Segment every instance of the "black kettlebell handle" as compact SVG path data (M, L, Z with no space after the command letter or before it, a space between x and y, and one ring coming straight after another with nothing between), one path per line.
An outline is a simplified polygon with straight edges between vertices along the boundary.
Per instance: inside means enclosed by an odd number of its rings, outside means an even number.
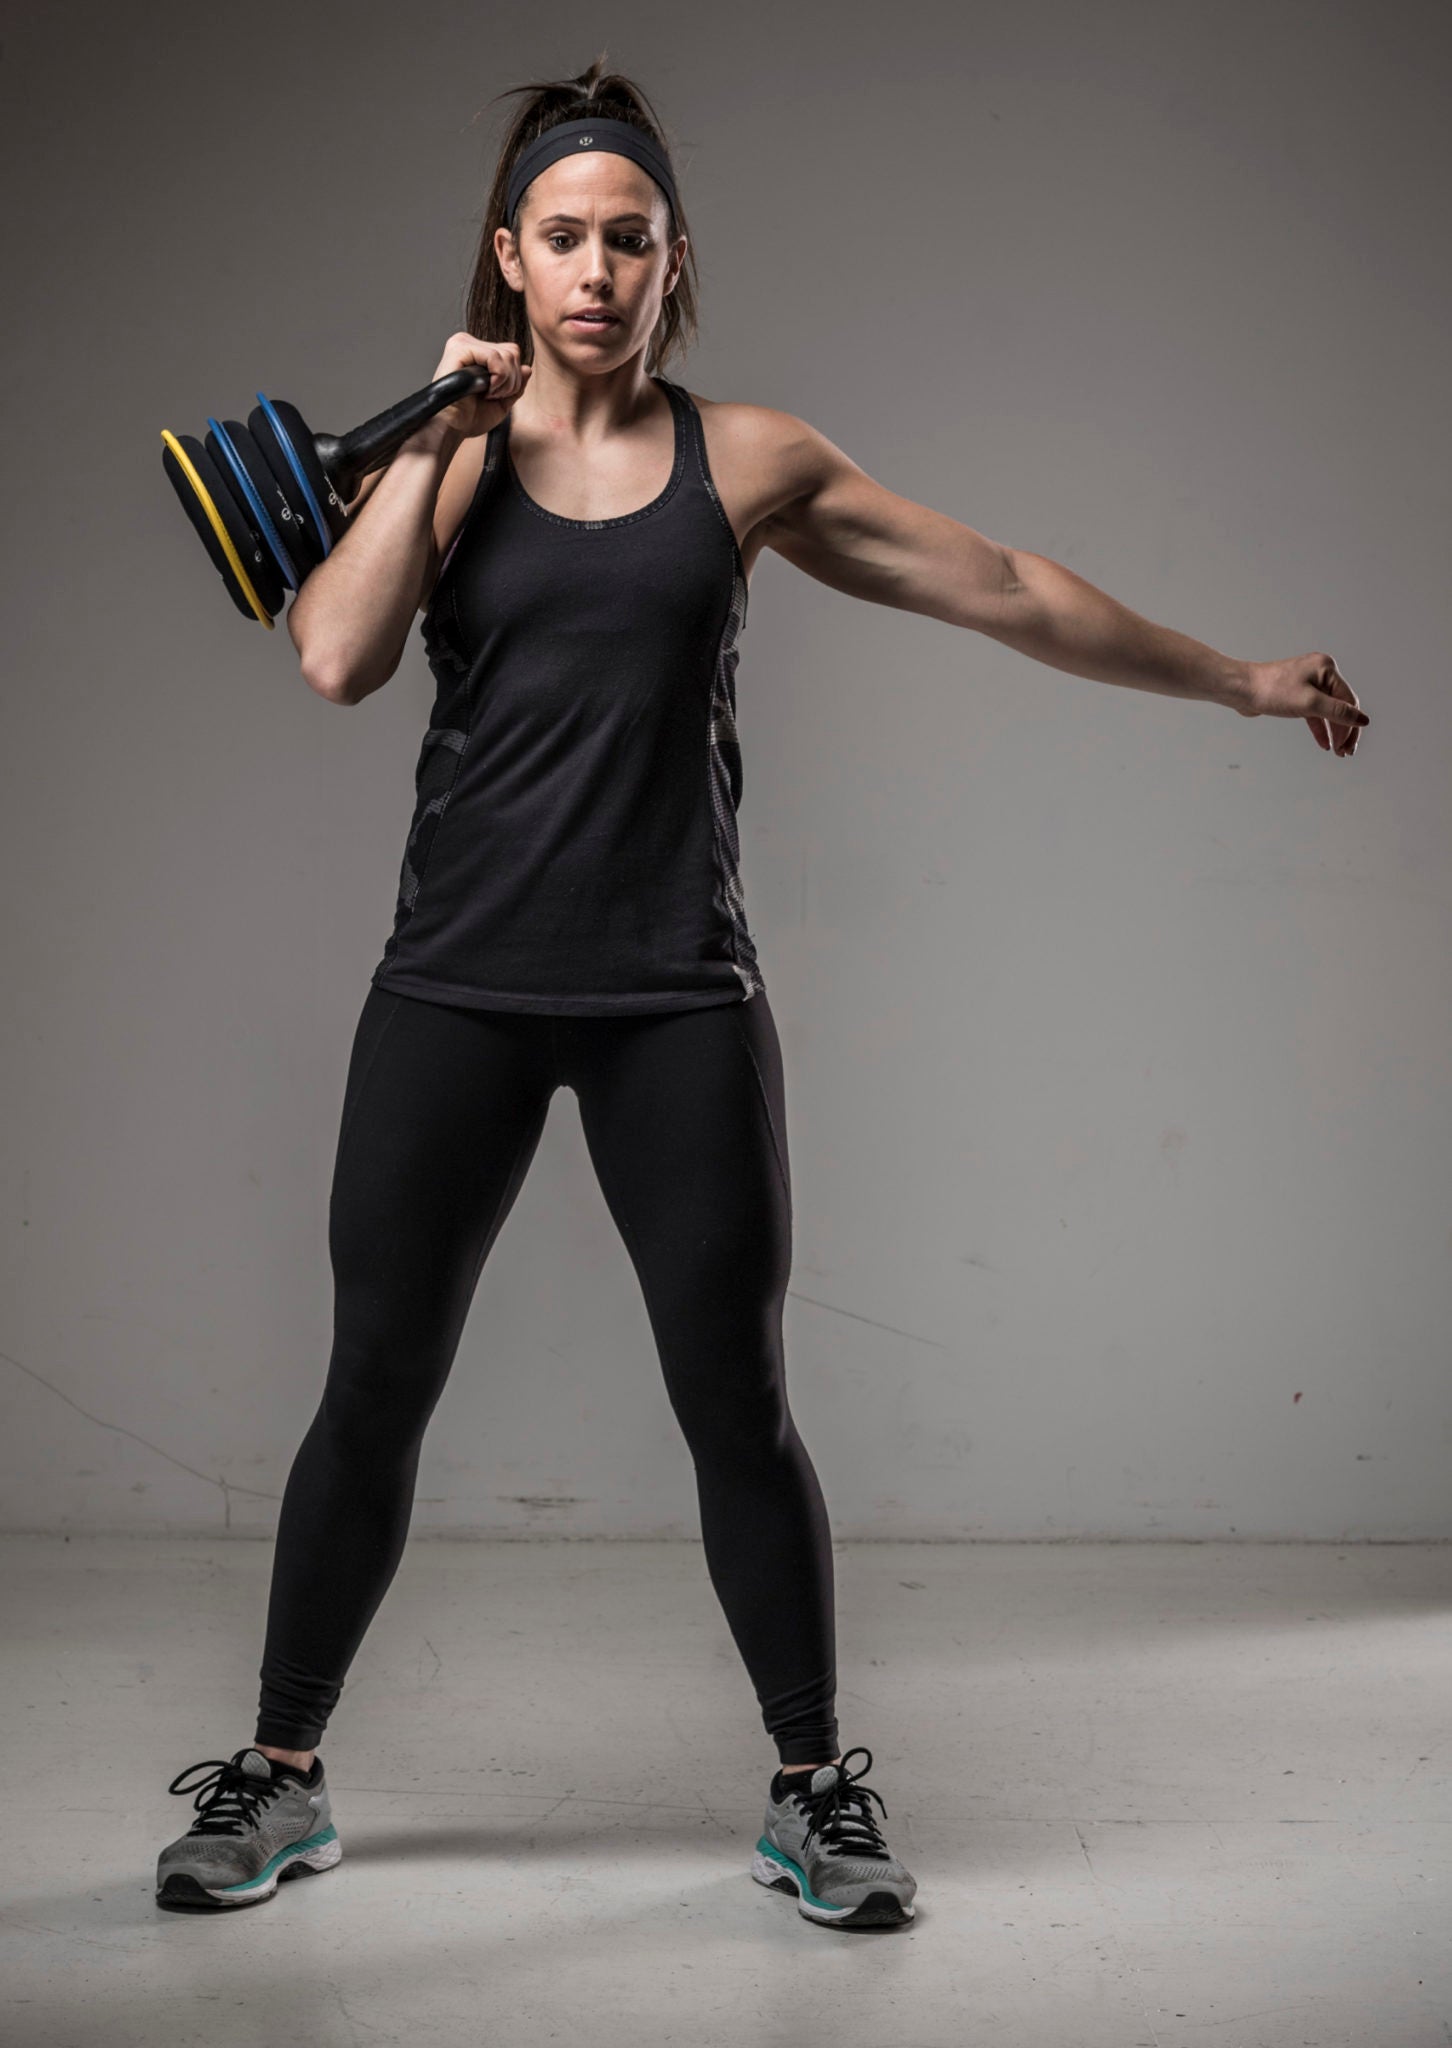
M491 371L483 365L452 371L341 436L320 433L313 435L314 448L321 466L344 504L351 503L364 476L388 463L405 440L429 418L460 397L487 393L491 382Z

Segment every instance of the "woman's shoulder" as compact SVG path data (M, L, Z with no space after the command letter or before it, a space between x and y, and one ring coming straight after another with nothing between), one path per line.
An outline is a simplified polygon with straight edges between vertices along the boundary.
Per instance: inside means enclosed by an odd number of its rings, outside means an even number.
M712 465L719 459L746 473L762 477L792 477L809 466L821 437L805 420L782 409L756 403L712 398L691 390L688 394L699 411Z
M754 518L766 517L780 505L812 488L833 462L843 460L842 452L806 420L782 409L743 401L716 400L690 390L689 395L699 409L711 467L751 481Z
M703 422L708 416L717 431L736 440L763 443L804 430L804 423L780 409L749 402L712 398L681 385L703 416Z

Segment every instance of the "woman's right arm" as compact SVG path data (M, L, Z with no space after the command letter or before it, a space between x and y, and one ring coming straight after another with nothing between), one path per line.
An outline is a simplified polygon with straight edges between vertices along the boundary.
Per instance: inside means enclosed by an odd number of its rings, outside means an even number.
M521 365L516 344L489 344L465 333L451 337L433 380L457 368L485 363L492 371L491 398L468 397L444 408L407 439L384 468L367 477L349 507L349 527L326 558L306 576L286 616L308 686L332 702L353 705L383 686L398 668L415 614L438 572L434 519L441 485L460 442L491 429L510 409L527 384L531 366Z
M350 507L350 526L325 559L306 576L288 612L288 624L308 686L335 703L354 704L389 680L401 659L433 549L432 520L440 486L460 437L441 430L429 435L427 426L404 442L386 467L370 477ZM366 496L366 518L360 514Z

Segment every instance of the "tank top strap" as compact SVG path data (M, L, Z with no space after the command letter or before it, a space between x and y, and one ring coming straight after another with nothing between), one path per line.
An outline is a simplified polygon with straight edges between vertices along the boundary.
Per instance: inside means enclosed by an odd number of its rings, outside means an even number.
M686 389L658 372L654 379L666 393L674 411L677 430L687 452L686 472L692 483L698 486L708 485L709 479L698 409Z
M486 435L484 460L481 472L481 482L485 476L492 475L497 468L500 460L510 416L506 413Z
M474 490L441 564L435 587L436 594L442 585L456 550L475 517L478 508L490 490L498 470L508 418L508 414L485 436L485 454ZM426 628L433 609L432 599L425 620Z
M667 390L677 410L678 425L683 419L690 456L686 467L692 489L702 495L709 504L729 544L733 560L745 579L736 536L719 495L710 467L700 411L687 389L662 376L658 379Z

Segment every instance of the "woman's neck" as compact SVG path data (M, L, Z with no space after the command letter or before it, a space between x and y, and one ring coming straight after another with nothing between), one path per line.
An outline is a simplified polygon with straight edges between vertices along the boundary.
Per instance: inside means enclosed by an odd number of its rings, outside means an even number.
M653 377L645 372L641 355L602 375L582 376L537 347L529 383L509 416L517 415L531 428L537 426L544 434L585 444L598 444L628 431L669 404Z

